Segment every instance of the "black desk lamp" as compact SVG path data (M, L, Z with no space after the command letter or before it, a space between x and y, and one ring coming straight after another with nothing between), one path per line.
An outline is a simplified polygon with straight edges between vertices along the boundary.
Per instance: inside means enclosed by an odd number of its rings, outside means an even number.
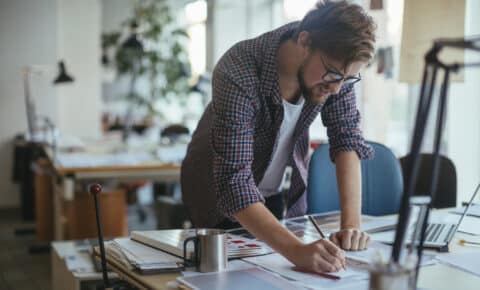
M435 89L438 71L443 70L444 74L440 90L437 117L435 127L433 160L432 173L430 180L430 195L423 199L420 209L419 219L416 230L419 235L412 237L412 245L416 242L417 247L416 278L417 278L422 255L429 214L433 201L436 195L439 172L439 152L441 139L446 116L447 96L451 72L456 72L462 68L473 67L480 67L480 62L468 63L455 63L447 64L438 59L438 55L443 48L450 48L476 51L480 52L480 36L467 39L439 39L434 42L433 46L427 53L425 57L425 66L423 76L412 141L409 155L407 165L409 175L406 178L406 189L402 198L395 238L392 251L391 262L395 264L399 263L402 256L402 252L404 248L409 221L410 213L416 182L419 172L419 156L432 101Z
M74 81L73 77L72 77L67 73L65 65L63 60L58 62L59 70L59 75L55 78L54 83L55 84L66 83L73 82Z

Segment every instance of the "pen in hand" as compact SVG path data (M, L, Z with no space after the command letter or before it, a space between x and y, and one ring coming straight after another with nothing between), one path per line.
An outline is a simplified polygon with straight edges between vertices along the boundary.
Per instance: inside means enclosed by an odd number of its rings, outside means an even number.
M317 231L321 237L323 239L327 238L325 236L318 225L313 217L309 215L308 217L311 222L314 226ZM343 264L343 269L346 270L346 265L344 261Z

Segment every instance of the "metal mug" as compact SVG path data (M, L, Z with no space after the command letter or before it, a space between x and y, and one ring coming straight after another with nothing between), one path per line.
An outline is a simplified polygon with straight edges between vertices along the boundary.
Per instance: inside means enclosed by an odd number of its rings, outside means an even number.
M194 266L200 272L216 272L226 270L227 268L228 257L227 252L227 235L224 230L216 229L198 229L195 236L185 239L183 249L183 257L185 266ZM187 257L187 244L193 242L194 247L193 258Z

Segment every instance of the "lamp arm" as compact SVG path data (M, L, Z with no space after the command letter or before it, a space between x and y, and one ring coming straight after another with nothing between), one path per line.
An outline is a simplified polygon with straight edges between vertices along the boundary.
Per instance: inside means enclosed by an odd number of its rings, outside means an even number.
M435 41L434 42L434 46L436 46L442 48L449 48L462 49L469 50L480 51L480 36L473 36L475 37L467 38L449 38L439 39Z
M30 85L31 72L32 72L30 67L27 67L23 69L23 82L24 88L25 106L27 118L27 122L28 128L29 138L33 138L34 134L36 133L35 118L35 103L31 94Z

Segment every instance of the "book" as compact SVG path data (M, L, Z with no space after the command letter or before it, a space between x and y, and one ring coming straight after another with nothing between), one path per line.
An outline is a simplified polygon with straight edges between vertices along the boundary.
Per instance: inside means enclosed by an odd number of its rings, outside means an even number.
M136 270L143 274L152 274L164 272L180 271L184 269L183 264L183 260L179 258L159 250L134 241L128 238L118 238L105 243L105 248L106 256L113 259L124 266L126 268L130 270Z
M183 244L185 239L189 237L195 236L195 229L182 230L180 229L174 229L172 230L137 231L131 231L131 239L138 242L169 253L179 257L183 257ZM255 256L268 254L274 251L264 243L257 240L229 233L227 233L227 248L228 258L230 259ZM187 246L187 254L190 259L193 255L193 244L190 242Z

